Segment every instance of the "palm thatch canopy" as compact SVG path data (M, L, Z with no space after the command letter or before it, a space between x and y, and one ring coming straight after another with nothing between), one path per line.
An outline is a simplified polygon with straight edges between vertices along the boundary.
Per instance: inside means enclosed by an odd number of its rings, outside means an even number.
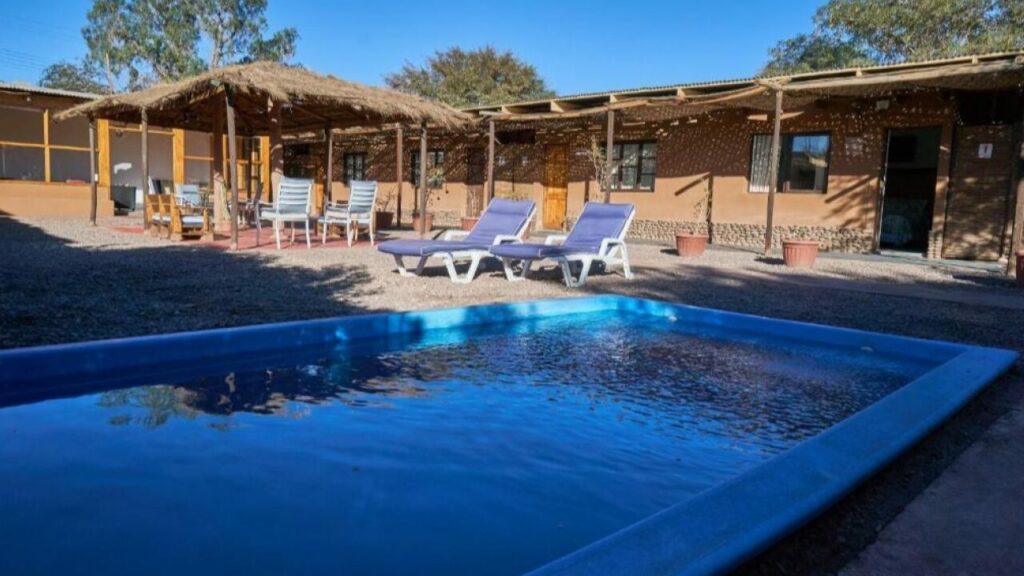
M222 68L178 81L160 84L144 90L106 96L70 109L58 115L57 120L79 116L85 116L140 124L144 109L151 125L212 132L215 107L223 105L225 92L231 92L238 115L240 132L253 135L269 132L271 119L267 112L272 102L282 106L281 127L282 132L297 132L324 128L375 127L398 122L425 123L448 129L464 126L470 117L448 106L396 91L354 83L331 76L324 76L302 68L269 62L260 62Z

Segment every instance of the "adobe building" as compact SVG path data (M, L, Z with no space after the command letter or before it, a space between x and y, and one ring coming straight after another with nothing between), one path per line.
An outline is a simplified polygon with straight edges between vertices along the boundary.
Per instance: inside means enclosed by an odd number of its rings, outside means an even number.
M538 203L538 229L560 230L569 227L587 199L604 200L588 151L611 140L616 170L609 200L638 206L631 236L666 241L682 230L706 232L715 244L763 247L769 194L769 171L776 94L781 92L780 158L773 221L773 245L789 238L817 239L825 250L869 252L881 249L901 250L933 257L996 260L1009 254L1020 170L1024 54L1013 53L765 78L612 91L469 109L478 119L478 128L462 132L429 132L430 211L441 225L456 225L460 217L478 215L489 195L530 198ZM403 221L412 213L419 167L418 129L406 126L399 160L396 131L343 133L334 138L335 199L344 198L347 178L380 181L382 194L393 211L400 192ZM315 139L288 146L285 171L291 175L323 178L322 144ZM489 162L491 124L494 128L494 161ZM397 185L400 162L404 183Z

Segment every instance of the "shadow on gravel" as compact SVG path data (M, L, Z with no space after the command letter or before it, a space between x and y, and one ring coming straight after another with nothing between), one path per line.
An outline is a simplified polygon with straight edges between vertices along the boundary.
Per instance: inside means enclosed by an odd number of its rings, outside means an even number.
M340 263L317 270L285 264L259 252L230 253L182 243L155 246L109 247L77 246L13 218L0 217L0 348L8 348L334 316L370 312L352 303L365 292L371 279L365 267Z

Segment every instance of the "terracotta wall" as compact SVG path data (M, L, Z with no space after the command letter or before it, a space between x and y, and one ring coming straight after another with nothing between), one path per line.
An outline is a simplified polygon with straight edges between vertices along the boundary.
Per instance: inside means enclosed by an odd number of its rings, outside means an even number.
M783 120L783 133L827 132L832 136L827 193L778 193L775 211L776 239L808 235L822 240L825 249L864 251L872 249L878 210L880 179L884 165L886 132L888 128L939 127L942 132L930 254L955 254L955 248L942 252L942 240L946 232L946 193L949 183L950 155L956 104L950 97L936 94L890 98L888 108L876 107L876 100L822 102ZM748 192L752 135L771 132L770 121L742 111L723 111L685 120L640 124L621 122L616 129L616 141L656 140L658 144L657 174L654 191L612 192L612 201L634 203L638 209L632 235L666 240L679 229L707 229L705 207L710 192L712 241L757 246L763 241L767 194ZM601 116L588 125L558 128L537 126L535 143L499 146L496 155L496 195L532 198L543 209L545 147L553 143L570 146L570 178L567 209L570 225L588 197L599 200L585 153L592 138L603 144L606 130ZM431 201L431 210L441 224L451 224L471 210L466 194L481 192L482 182L470 165L486 151L486 134L482 131L471 134L431 134L430 149L445 149L447 182ZM395 133L336 138L334 161L336 199L348 195L342 180L344 152L367 152L367 178L380 181L382 195L395 192ZM960 218L960 210L953 210L950 243L958 244L980 225L1000 229L1005 224L1001 214L985 214L980 221ZM409 152L420 149L417 134L408 132L404 141L403 220L409 221L416 187L409 181ZM961 166L961 173L973 178L974 165ZM313 155L322 159L322 148Z
M90 211L90 188L88 184L77 184L11 181L0 181L0 215L25 216L62 216L88 218ZM109 198L109 189L101 187L98 191L97 215L101 217L114 216L114 203Z
M946 237L942 252L943 257L993 260L1001 257L1009 230L1007 224L1012 204L1011 193L1012 164L1016 158L1013 153L1014 127L1007 125L965 126L957 129L954 166L955 172L948 199ZM979 146L989 143L992 147L990 158L979 158Z

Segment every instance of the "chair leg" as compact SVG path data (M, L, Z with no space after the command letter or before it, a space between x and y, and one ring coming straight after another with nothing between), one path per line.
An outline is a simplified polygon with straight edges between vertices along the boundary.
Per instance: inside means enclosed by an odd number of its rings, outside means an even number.
M620 250L621 257L621 261L625 278L629 279L633 279L634 277L629 260L627 249L624 244L619 246Z
M322 245L325 245L329 228L329 223L328 219L325 218L323 225L322 234Z
M450 254L446 254L443 258L448 273L452 282L456 284L468 284L474 279L479 265L482 258L481 254L474 254L471 258L470 266L464 276L459 276L455 267L454 259Z
M305 221L305 236L307 247L307 249L311 249L311 242L310 225L308 217Z
M502 263L505 275L508 281L513 282L522 281L528 279L531 268L534 262L531 260L525 260L521 261L522 271L518 274L515 273L513 266L515 260L506 258L501 258Z
M353 243L353 232L352 225L353 225L351 221L346 223L346 233L347 247L351 247ZM358 227L358 225L355 226Z
M587 257L580 260L581 269L580 274L578 279L574 279L572 274L570 262L561 259L560 264L566 286L570 288L576 288L581 287L585 284L593 262L593 258Z
M418 275L422 270L422 259L420 265L415 272L409 270L405 267L404 260L403 256L394 255L394 260L395 260L397 269L400 275L404 277L412 277Z
M280 230L282 223L278 222L279 221L274 221L273 225L275 234L276 245L278 250L281 250L281 245Z

